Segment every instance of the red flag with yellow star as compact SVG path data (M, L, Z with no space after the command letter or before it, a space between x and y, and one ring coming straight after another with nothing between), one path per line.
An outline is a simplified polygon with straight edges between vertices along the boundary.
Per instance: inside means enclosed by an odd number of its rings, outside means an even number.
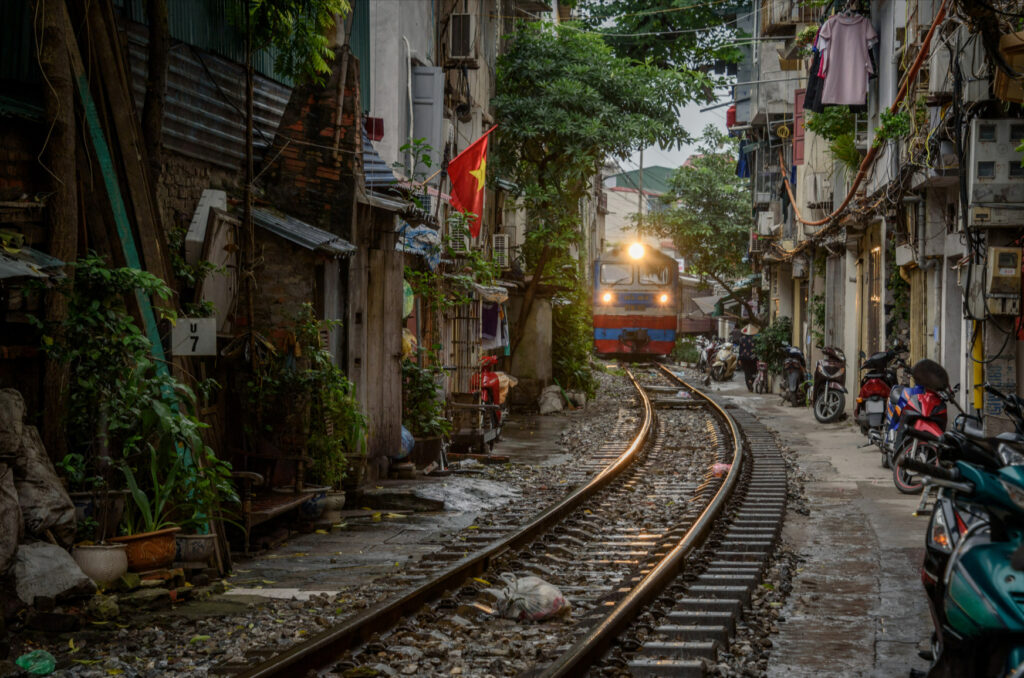
M452 185L451 192L451 203L457 210L471 214L470 235L476 239L480 231L486 173L487 140L490 133L496 127L492 127L477 140L449 162L447 170Z

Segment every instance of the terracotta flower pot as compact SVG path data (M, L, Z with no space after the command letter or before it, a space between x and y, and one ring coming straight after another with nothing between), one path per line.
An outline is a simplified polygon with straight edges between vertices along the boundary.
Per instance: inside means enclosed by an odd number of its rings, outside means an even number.
M128 570L135 572L140 572L168 567L173 562L176 548L175 535L181 528L176 526L157 531L114 538L108 541L125 544L128 562Z
M72 554L73 558L83 572L98 585L103 586L108 585L116 581L127 572L128 562L125 544L97 544L95 545L79 545L74 548Z

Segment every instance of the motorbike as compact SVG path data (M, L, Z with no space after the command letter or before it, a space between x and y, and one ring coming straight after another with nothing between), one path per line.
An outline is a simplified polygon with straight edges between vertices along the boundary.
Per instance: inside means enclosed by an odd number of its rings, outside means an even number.
M945 591L945 572L951 555L963 536L978 523L990 521L985 507L964 500L950 487L925 475L925 484L938 487L938 491L926 534L925 555L920 574L927 597L935 631L932 636L932 647L929 658L934 662L942 655L942 627L946 623L943 607ZM1021 399L1014 395L1007 396L986 384L988 391L1003 401L1005 413L1009 415L1016 428L1016 433L1004 433L992 438L985 438L980 418L962 413L957 416L952 431L943 434L936 444L940 462L951 463L957 459L995 471L1005 466L1024 461L1024 434L1024 416ZM919 435L915 432L907 431L910 436ZM944 675L937 671L934 675Z
M872 430L880 430L885 419L886 403L892 389L897 383L897 368L903 365L902 360L899 356L900 350L895 349L876 353L865 359L862 351L860 369L862 373L859 390L855 400L854 417L863 435L869 435Z
M929 484L941 487L941 500L936 502L927 533L925 560L921 570L934 627L930 678L982 675L1024 676L1024 610L1019 603L1024 593L1024 434L1007 433L987 439L959 424L935 442L941 458L954 464L953 469L907 457L897 462L912 472L922 474ZM1020 424L1020 400L1013 396L1004 396L986 384L986 389L1016 409L1015 424ZM915 430L908 435L924 439L929 435Z
M700 335L697 340L698 358L696 365L696 370L701 374L708 372L718 348L719 340L716 338L708 338Z
M767 362L759 360L757 362L757 369L753 384L753 388L754 392L759 394L768 393L770 388L770 378L767 367Z
M846 389L843 383L846 371L845 355L841 349L834 347L822 347L823 357L817 361L813 377L812 400L815 418L821 423L829 423L839 419L845 408Z
M882 450L882 466L892 469L894 485L901 493L916 494L922 491L923 483L895 461L905 457L931 462L937 457L934 444L945 430L947 421L947 400L951 400L951 392L946 371L935 361L924 359L914 365L911 371L916 385L907 387L897 385L892 388L887 404L884 436L872 431L873 438ZM912 436L905 435L909 428L922 435Z
M793 407L804 406L806 399L806 382L808 381L806 367L806 361L803 353L798 347L788 346L783 349L785 354L782 371L781 394L782 402L790 402Z
M718 381L726 381L732 378L738 363L738 356L734 344L730 342L724 342L718 349L714 355L714 359L711 368L711 376Z

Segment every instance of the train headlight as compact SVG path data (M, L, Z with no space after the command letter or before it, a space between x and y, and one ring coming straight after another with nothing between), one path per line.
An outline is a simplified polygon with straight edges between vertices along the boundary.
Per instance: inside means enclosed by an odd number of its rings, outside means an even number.
M659 296L659 302L662 304L667 304L669 301L669 295L665 293L664 293Z
M609 292L607 292L602 295L602 301L607 304L611 303L613 299L613 295Z
M629 246L628 251L631 258L636 259L640 259L644 257L645 253L645 248L643 244L639 243L634 243Z

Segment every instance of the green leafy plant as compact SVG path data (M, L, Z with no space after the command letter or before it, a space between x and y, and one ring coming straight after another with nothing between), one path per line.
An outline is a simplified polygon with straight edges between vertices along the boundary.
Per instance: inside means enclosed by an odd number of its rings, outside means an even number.
M840 136L831 142L830 147L830 151L834 158L849 170L853 172L858 171L863 158L860 151L856 145L855 137L853 133L848 133Z
M825 293L819 293L812 296L809 305L810 327L810 331L814 345L820 346L824 345L824 329L826 313Z
M414 436L422 438L449 435L452 430L452 422L445 417L445 403L439 391L439 383L446 371L438 364L436 353L430 351L421 365L408 357L401 360L402 378L402 423Z
M139 484L134 471L128 463L121 466L133 504L127 507L122 523L127 534L137 534L153 532L175 525L172 517L175 506L173 500L180 491L179 478L183 465L183 456L177 456L167 464L166 474L161 472L167 461L160 459L156 449L151 447L148 467L149 475L148 490Z
M807 111L805 119L805 129L814 133L829 141L833 141L845 135L853 135L855 131L855 117L847 106L831 106L818 113Z
M819 27L817 24L811 24L804 27L796 36L794 42L798 46L803 47L811 44L814 40L817 34Z
M591 368L591 359L593 347L593 331L591 307L588 288L584 284L585 277L578 265L564 268L557 284L566 291L554 300L552 311L552 335L555 339L552 344L552 356L553 376L565 390L582 391L591 399L597 391L597 381Z
M891 113L887 111L882 111L880 115L881 126L875 129L875 136L872 144L877 147L883 145L887 141L907 137L911 131L911 120L910 113L904 109L896 113Z
M784 348L790 344L792 333L792 322L790 318L785 316L779 316L766 328L762 329L754 338L755 349L760 360L766 361L770 374L781 374L783 362L785 358Z
M272 349L265 359L256 362L252 375L245 385L243 396L246 408L251 414L246 423L246 432L253 438L265 436L282 441L286 438L302 437L314 462L312 471L318 483L333 486L339 486L349 467L349 457L365 453L366 420L360 409L353 384L334 362L330 352L321 345L320 330L337 327L340 322L318 320L311 304L303 303L292 321L289 341L283 350Z
M694 336L682 335L676 338L675 343L670 356L674 361L682 363L696 363L699 358L699 352Z

